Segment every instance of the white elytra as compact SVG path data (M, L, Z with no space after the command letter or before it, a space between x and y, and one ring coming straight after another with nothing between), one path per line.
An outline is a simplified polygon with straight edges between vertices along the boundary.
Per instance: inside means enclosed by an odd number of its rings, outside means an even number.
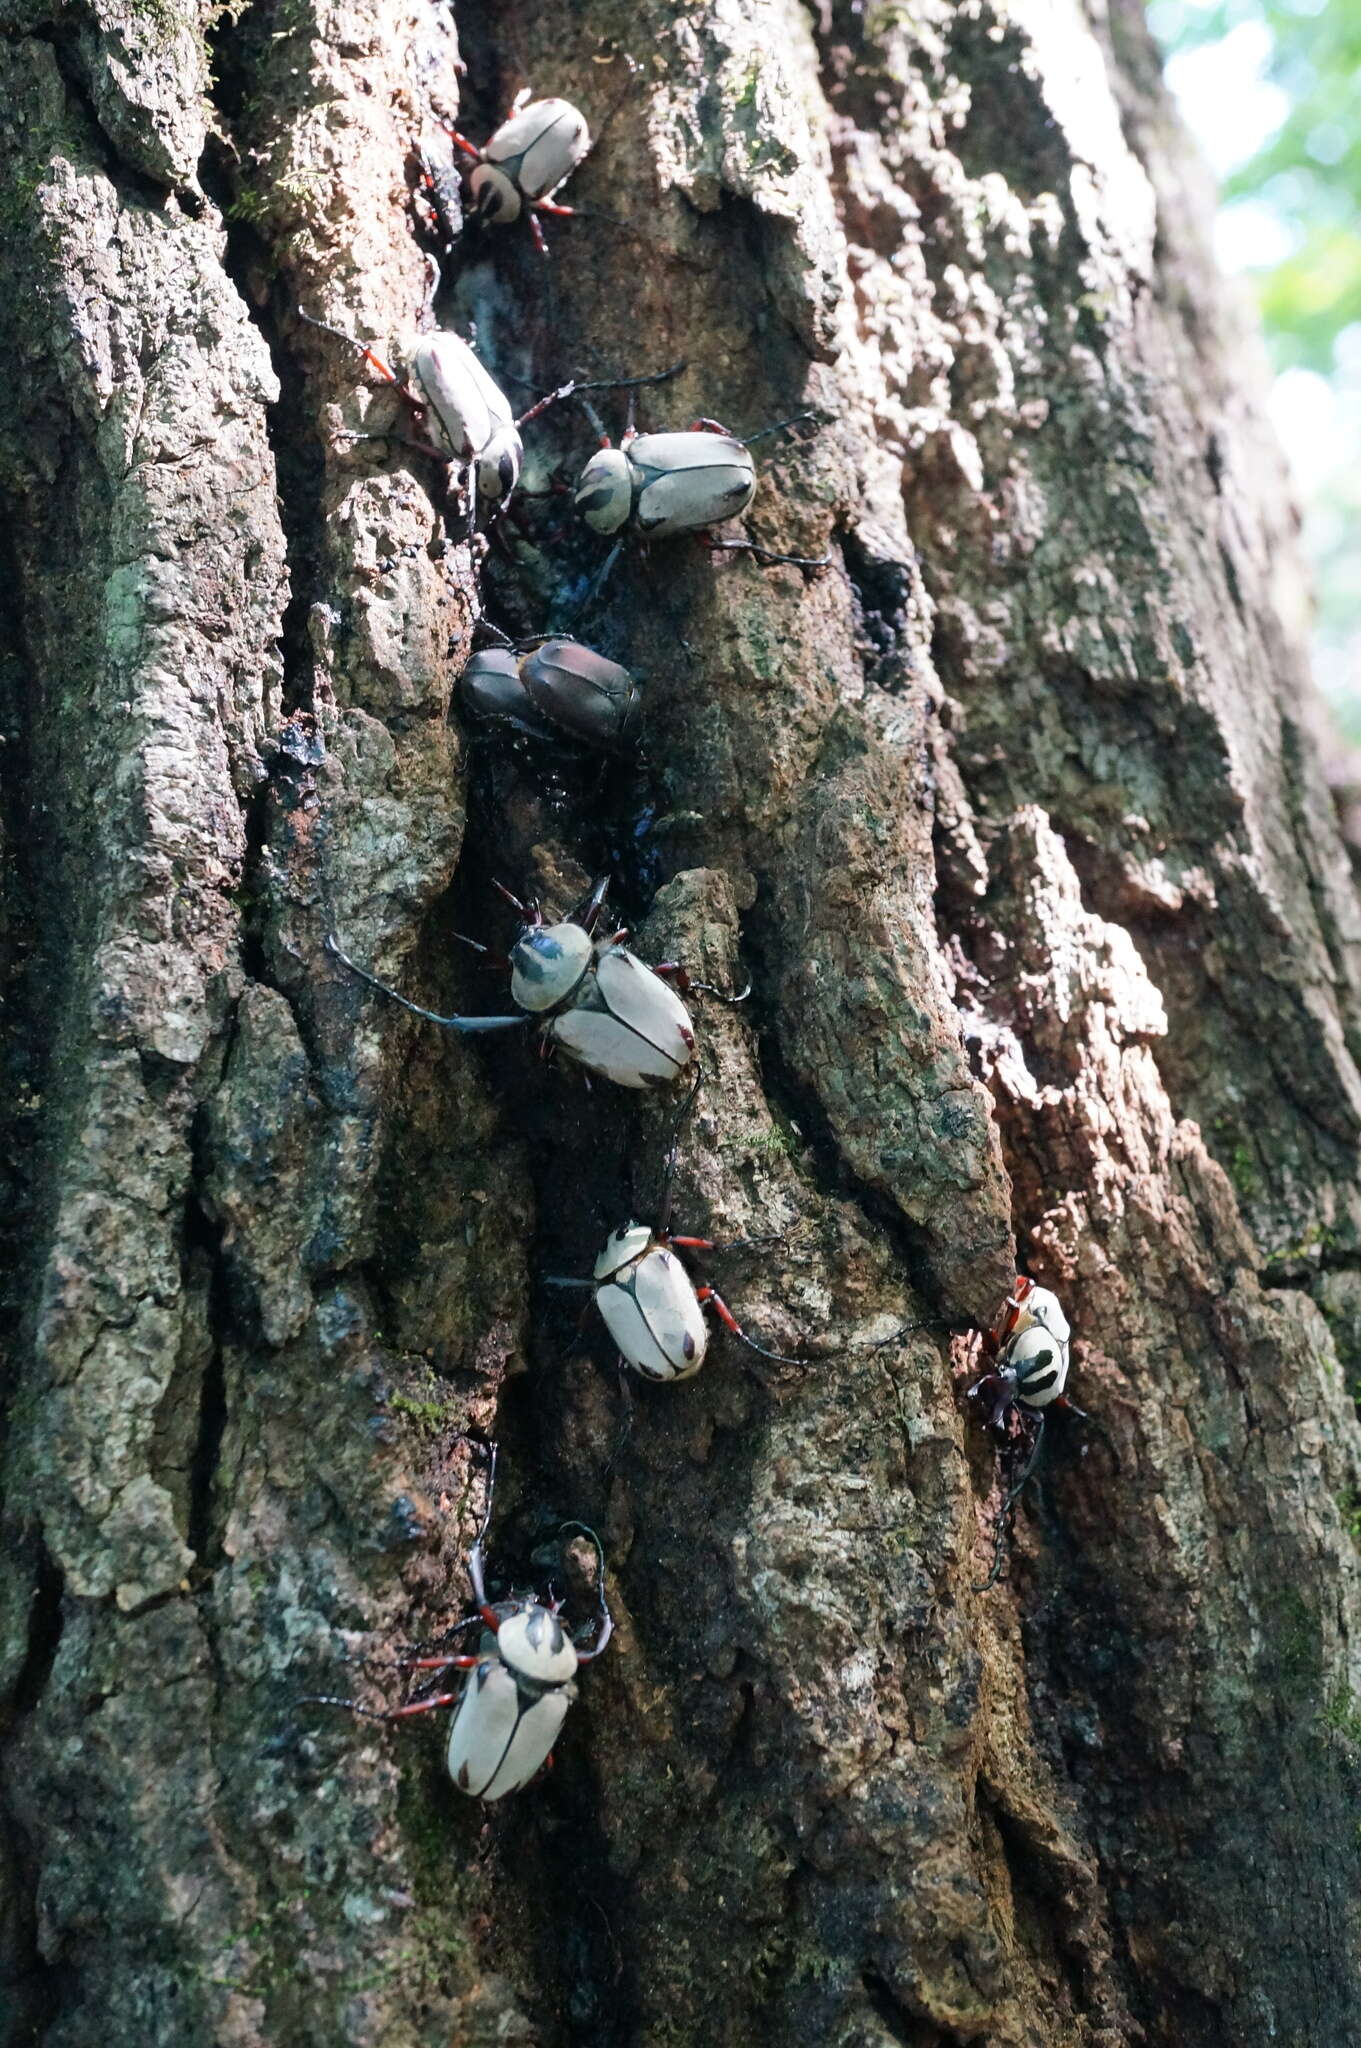
M595 943L582 926L566 922L555 925L534 927L524 933L511 951L512 974L511 989L514 1002L532 1015L550 1011L569 1001L591 968L595 952Z
M655 1242L647 1226L631 1225L612 1233L595 1265L595 1303L626 1364L644 1376L659 1381L682 1379L696 1373L704 1363L709 1331L690 1276L674 1253Z
M447 330L416 337L404 352L412 395L425 409L431 440L454 460L470 460L476 472L478 495L495 502L509 495L517 482L524 453L510 402L463 338Z
M623 448L601 450L584 466L574 500L585 523L601 534L615 533L627 523L649 538L664 538L705 529L741 514L751 502L756 486L755 464L747 447L733 436L700 431L638 435Z
M644 1089L668 1086L689 1068L695 1053L694 1028L683 1003L669 986L625 947L606 943L597 950L594 971L568 1006L544 1026L544 1037L580 1065L627 1088Z
M558 98L532 101L512 114L492 135L469 182L477 210L486 220L507 225L519 217L522 201L534 202L552 194L590 150L590 135L585 117L568 101Z
M446 1758L449 1775L459 1790L490 1803L527 1784L549 1756L577 1690L570 1680L540 1694L521 1689L514 1672L495 1655L482 1659L468 1675L450 1726Z
M639 531L651 537L661 538L706 528L738 515L750 504L755 491L755 464L746 446L735 438L701 431L638 436L626 450L634 476L635 500L633 519Z

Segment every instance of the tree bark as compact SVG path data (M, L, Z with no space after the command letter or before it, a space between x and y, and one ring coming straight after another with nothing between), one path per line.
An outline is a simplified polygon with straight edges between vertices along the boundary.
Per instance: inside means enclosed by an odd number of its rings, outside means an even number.
M0 56L4 390L0 403L9 1244L0 1687L6 1718L0 2044L289 2044L892 2044L1341 2043L1361 2034L1356 1928L1361 1297L1361 916L1311 739L1289 500L1257 410L1258 364L1206 256L1207 200L1172 122L1139 8L716 0L503 6L449 13L395 0L300 0L189 19L175 0L6 1ZM471 746L448 711L476 613L474 568L441 475L416 453L345 436L407 430L390 393L302 310L386 350L415 329L426 277L411 210L417 151L449 117L482 136L525 82L609 117L545 263L518 230L461 239L438 306L516 390L689 364L641 404L648 426L717 415L744 433L812 405L824 426L762 441L753 538L837 565L820 575L666 543L621 565L589 636L646 677L647 765L595 783ZM586 1274L605 1232L655 1200L677 1112L399 1016L328 960L324 933L439 1009L499 1007L452 933L505 940L495 877L561 908L606 870L644 958L680 957L751 1001L699 1010L706 1083L680 1139L676 1213L691 1232L781 1240L706 1269L761 1340L812 1365L767 1366L721 1338L696 1381L621 1398L598 1327L581 1348L548 1276ZM550 1778L490 1811L453 1793L429 1722L393 1732L296 1702L314 1691L393 1697L372 1665L461 1615L483 1483L466 1433L495 1434L505 1472L489 1544L498 1584L524 1577L567 1517L601 1531L619 1634L583 1682ZM982 1595L999 1501L996 1452L960 1398L1018 1259L1066 1303L1086 1424L1054 1424L1003 1584ZM592 443L566 406L532 429L522 524L487 561L487 606L516 633L562 618L601 556L552 495Z

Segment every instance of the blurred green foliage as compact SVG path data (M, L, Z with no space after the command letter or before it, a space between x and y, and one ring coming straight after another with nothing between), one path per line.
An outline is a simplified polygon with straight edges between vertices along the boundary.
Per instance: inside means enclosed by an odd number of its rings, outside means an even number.
M1264 23L1272 39L1263 74L1289 101L1281 124L1253 154L1223 181L1223 203L1249 198L1266 204L1288 230L1294 247L1283 259L1250 274L1257 283L1268 339L1278 368L1301 366L1327 374L1333 366L1333 339L1361 315L1361 0L1180 0L1158 0L1150 10L1159 39L1168 54L1215 43L1244 22Z

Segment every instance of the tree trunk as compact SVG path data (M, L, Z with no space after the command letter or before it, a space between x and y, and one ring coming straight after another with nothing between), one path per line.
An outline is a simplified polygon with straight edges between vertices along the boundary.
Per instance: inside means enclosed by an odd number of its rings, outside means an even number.
M1208 205L1172 124L1139 9L654 0L465 9L461 30L436 6L308 0L182 17L178 0L94 0L53 13L8 0L0 63L6 388L1 402L10 1284L0 1685L7 1721L0 2042L58 2048L465 2044L1301 2044L1357 2039L1360 1441L1348 1383L1361 1356L1361 918L1310 740L1288 501L1256 410L1257 367L1204 253ZM647 426L717 415L744 433L811 406L824 424L760 441L754 539L836 564L814 573L666 542L621 564L587 635L646 677L647 766L596 779L470 744L447 714L477 608L462 519L437 467L404 446L344 437L411 430L379 379L300 309L386 350L415 328L426 279L410 189L446 118L483 137L523 83L572 96L605 131L541 260L522 225L460 240L438 308L518 391L690 365L639 402ZM497 1010L504 986L451 943L455 930L506 942L496 878L562 909L607 870L641 952L754 988L746 1007L699 1006L705 1084L679 1142L676 1213L689 1231L780 1240L705 1266L750 1332L810 1366L768 1365L720 1336L699 1378L622 1397L598 1323L581 1347L551 1276L585 1275L607 1230L655 1203L677 1110L536 1063L522 1035L470 1045L377 1001L325 955L324 934L438 1009ZM554 1774L492 1809L448 1786L433 1718L392 1731L297 1701L315 1691L394 1699L383 1658L459 1618L484 1483L467 1432L501 1441L492 1578L526 1583L568 1517L600 1530L619 1629L566 1724ZM961 1397L1016 1262L1058 1291L1076 1327L1074 1393L1092 1419L1054 1421L1002 1583L983 1594L999 1500L996 1450ZM564 619L602 555L550 493L593 443L567 404L530 429L526 497L485 571L490 613L518 634Z

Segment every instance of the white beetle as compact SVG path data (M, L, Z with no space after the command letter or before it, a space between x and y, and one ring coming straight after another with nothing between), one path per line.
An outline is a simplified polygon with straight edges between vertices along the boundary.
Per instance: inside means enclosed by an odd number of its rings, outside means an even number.
M808 1362L771 1351L748 1336L712 1285L696 1286L676 1253L676 1247L710 1250L734 1249L703 1238L676 1236L634 1222L611 1232L592 1272L593 1299L625 1364L647 1379L664 1382L685 1379L700 1371L710 1337L702 1306L708 1302L730 1333L759 1355L783 1363L802 1364Z
M525 93L518 98L512 111L481 150L454 129L449 132L454 143L476 161L470 180L475 217L492 224L510 224L519 218L523 207L529 207L532 228L541 251L544 247L535 212L570 215L574 209L553 202L552 195L591 150L591 139L586 119L575 106L561 98L534 100Z
M999 1322L989 1339L994 1361L991 1371L971 1392L996 1383L997 1401L989 1421L999 1424L1014 1404L1037 1412L1057 1402L1069 1407L1065 1394L1070 1356L1070 1326L1056 1295L1024 1276L1019 1276Z
M604 447L583 468L575 493L575 507L589 528L605 536L625 528L645 538L662 538L705 530L745 511L755 494L756 468L746 444L725 432L690 431L638 435L628 431L618 448Z
M993 1560L989 1575L972 1590L986 1592L998 1581L1005 1560L1009 1517L1039 1459L1048 1408L1055 1406L1087 1419L1065 1394L1070 1358L1070 1326L1056 1295L1024 1276L1018 1276L997 1324L984 1341L993 1361L990 1370L969 1390L970 1396L989 1390L996 1394L989 1425L1001 1427L1015 1406L1034 1414L1034 1438L1022 1469L1004 1495L996 1524Z
M410 338L398 349L398 359L407 367L405 380L373 349L299 310L302 319L356 348L417 414L426 437L411 444L438 460L466 465L473 478L477 497L489 504L505 502L517 485L525 454L519 429L572 391L570 384L549 393L517 418L511 403L467 342L451 330L433 330Z
M763 562L812 568L827 567L832 557L807 558L774 552L747 539L717 539L708 530L740 514L750 505L757 486L750 442L817 415L805 412L743 440L712 420L699 420L690 430L638 435L631 419L618 447L613 447L589 401L580 400L601 438L602 445L581 471L574 497L575 508L589 528L600 534L621 536L591 586L594 597L611 571L626 534L646 541L695 534L709 550L750 552ZM635 384L661 382L676 371L645 379L627 380Z
M404 349L411 399L422 409L432 446L448 460L471 464L479 497L492 504L510 497L518 481L523 461L523 447L514 408L465 340L447 329L415 337Z
M1070 1325L1055 1294L1020 1275L1014 1295L1008 1301L1010 1329L999 1365L999 1376L1014 1387L1016 1401L1029 1409L1040 1410L1063 1396L1069 1368L1070 1348Z
M409 1656L399 1660L406 1670L442 1675L454 1670L466 1674L458 1691L428 1693L401 1707L381 1712L344 1697L310 1696L306 1703L332 1705L384 1721L402 1720L448 1706L454 1707L445 1755L449 1775L458 1790L489 1804L526 1785L547 1761L577 1690L574 1680L579 1666L596 1658L612 1639L613 1623L606 1597L603 1552L594 1531L579 1523L564 1524L560 1535L574 1528L589 1536L596 1547L599 1609L596 1637L589 1650L579 1647L562 1627L556 1606L530 1597L489 1604L484 1583L483 1548L495 1480L496 1446L492 1443L486 1514L467 1562L477 1610L449 1633L481 1623L484 1631L476 1652Z
M546 926L537 907L528 908L506 890L500 889L525 921L509 957L512 996L523 1014L485 1017L441 1016L413 1003L349 959L333 933L326 938L327 950L354 974L416 1015L450 1029L471 1033L504 1030L537 1021L544 1052L559 1051L574 1063L621 1086L641 1090L669 1087L692 1069L695 1058L695 1032L685 1005L661 976L670 974L686 989L708 987L691 981L677 962L649 968L623 945L624 931L598 937L594 932L609 884L600 881L578 917Z

